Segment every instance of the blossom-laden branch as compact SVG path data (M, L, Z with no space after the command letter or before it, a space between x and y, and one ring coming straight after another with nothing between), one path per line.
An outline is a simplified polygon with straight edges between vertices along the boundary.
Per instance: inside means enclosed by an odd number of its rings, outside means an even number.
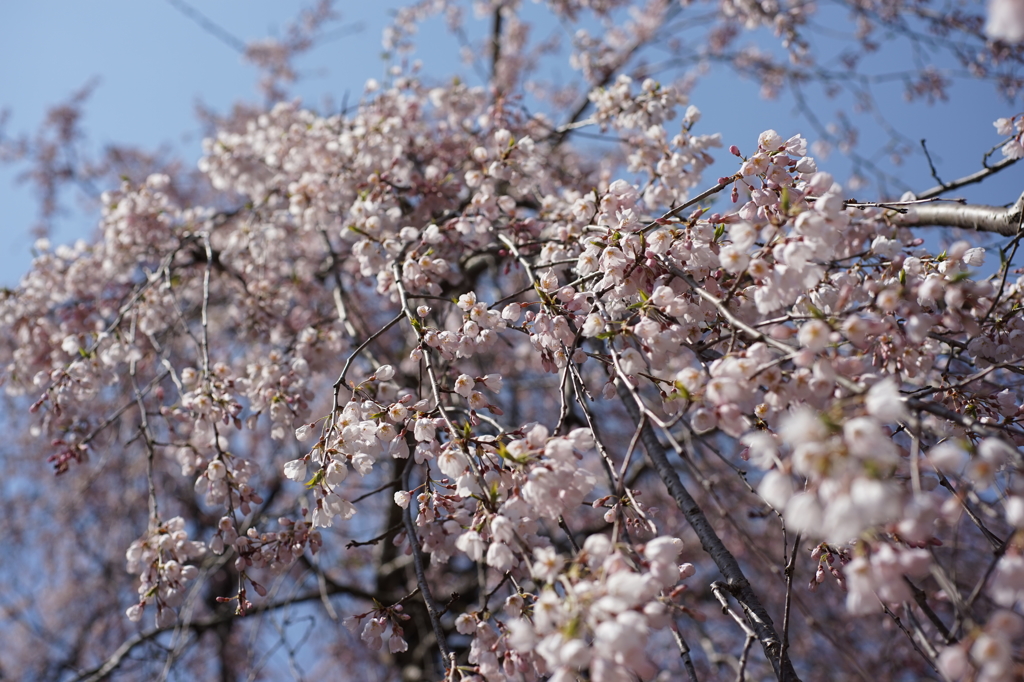
M51 440L60 472L109 465L125 473L103 509L135 509L141 523L121 545L138 584L127 616L136 621L156 610L157 628L135 636L88 674L105 674L139 644L172 627L212 628L270 607L259 603L278 580L312 602L339 584L378 583L376 592L348 590L360 604L346 620L364 644L351 655L367 667L384 660L450 679L644 681L685 668L692 679L712 656L665 664L661 643L697 635L710 652L734 651L739 676L791 680L833 673L821 647L865 653L849 666L886 675L895 656L925 658L947 677L1013 675L1024 570L1020 364L1024 355L1024 282L1015 276L1020 209L848 201L842 186L810 156L806 139L765 130L729 174L709 186L702 181L721 136L699 133L700 112L677 85L624 75L624 67L682 5L653 0L626 36L576 34L576 60L595 87L565 128L518 106L524 32L513 3L495 3L494 88L474 88L459 80L435 87L396 66L387 84L372 83L354 110L326 118L290 102L235 120L205 144L201 170L213 200L185 201L159 173L106 194L99 242L42 251L30 275L0 302L5 388L29 402L33 432ZM956 223L1006 235L996 275L979 278L987 251L962 241L934 254L911 228ZM732 14L800 45L801 11L730 4ZM621 144L621 164L594 159L570 144L584 126L583 109ZM910 638L882 647L875 628L822 628L849 616L880 619L896 613ZM669 459L672 449L702 493L691 493ZM793 580L807 562L815 569L806 591ZM409 11L422 17L447 5L426 0ZM233 625L219 631L226 671ZM304 590L305 568L315 571L320 590ZM566 18L583 5L553 2ZM298 31L291 47L304 48L310 31ZM695 538L712 561L691 550Z

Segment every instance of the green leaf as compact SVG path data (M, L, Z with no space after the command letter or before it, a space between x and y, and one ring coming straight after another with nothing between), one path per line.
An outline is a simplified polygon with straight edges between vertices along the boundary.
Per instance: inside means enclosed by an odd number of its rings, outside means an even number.
M673 385L676 390L676 394L686 400L690 399L691 395L687 388L679 381L674 381Z
M319 469L313 476L305 485L308 488L312 488L321 483L324 479L324 469Z

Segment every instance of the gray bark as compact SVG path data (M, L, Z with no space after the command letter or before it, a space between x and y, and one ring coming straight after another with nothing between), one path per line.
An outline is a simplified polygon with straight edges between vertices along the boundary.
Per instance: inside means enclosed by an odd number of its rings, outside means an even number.
M649 460L698 537L704 550L713 560L724 578L728 591L743 608L746 620L755 633L778 679L783 682L799 682L799 678L795 671L787 653L783 651L781 638L777 632L771 618L754 591L733 554L727 549L701 508L682 483L675 469L668 460L667 454L650 425L647 421L640 434ZM628 390L618 381L619 395L632 419L639 424L641 416L638 408Z
M1020 231L1024 217L1024 193L1015 204L1007 208L994 206L974 205L966 205L954 203L929 203L913 205L906 214L897 214L889 219L893 224L909 227L953 227L984 232L991 232L1006 236L1014 236Z

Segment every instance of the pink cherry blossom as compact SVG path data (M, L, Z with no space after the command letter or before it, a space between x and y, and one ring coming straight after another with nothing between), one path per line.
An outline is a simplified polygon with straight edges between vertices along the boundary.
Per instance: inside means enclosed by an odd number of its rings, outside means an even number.
M950 79L973 74L1012 90L1021 59L1014 46L1014 0L993 1L984 38L980 6L939 13L919 3L858 5L842 54L821 55L829 17L810 3L571 0L472 3L420 0L397 10L385 35L385 72L341 106L317 106L284 96L296 56L314 46L331 4L319 4L277 40L252 44L244 52L265 74L269 102L210 116L196 172L119 148L106 165L77 161L76 106L53 112L60 145L43 136L0 155L32 157L45 202L68 180L99 190L96 240L63 247L40 242L31 272L0 296L0 363L11 439L6 482L10 552L33 569L7 577L46 588L10 601L1 664L20 678L45 678L58 668L90 674L250 676L280 663L328 677L500 680L806 679L911 677L936 668L949 678L1006 679L1020 676L1024 436L1020 367L1024 361L1024 288L1017 245L1022 200L1006 194L992 207L949 200L981 180L994 191L1021 151L1024 117L1003 111L979 156L1004 152L979 168L907 169L895 183L862 184L876 165L847 120L764 121L760 136L727 140L699 107L695 58L738 69L774 95L791 86L883 83L864 74L881 36L955 61L956 69L910 65L899 74L912 97L943 99ZM452 31L473 75L451 78L425 73L412 37L435 20ZM840 179L808 153L830 148L849 153L858 172ZM932 160L953 158L970 135L946 135ZM738 90L729 105L764 117ZM40 451L61 477L42 481ZM359 638L321 626L318 610ZM61 646L40 655L39 632ZM896 136L887 154L912 153ZM860 89L863 109L883 111Z

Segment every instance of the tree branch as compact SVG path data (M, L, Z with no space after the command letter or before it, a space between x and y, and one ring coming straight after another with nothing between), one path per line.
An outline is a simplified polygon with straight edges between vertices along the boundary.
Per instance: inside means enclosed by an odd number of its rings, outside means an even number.
M180 622L168 626L155 628L138 633L127 640L99 666L82 672L70 682L98 682L109 676L136 647L159 636L164 633L173 631L183 626ZM273 610L304 602L322 599L320 589L305 594L286 598L279 601L261 605L256 605L248 609L246 616L250 617L256 614ZM186 627L198 633L202 633L219 625L242 617L234 610L226 608L223 612L188 623ZM359 589L329 582L326 589L327 594L344 594L372 601L375 597Z
M939 196L949 191L965 186L978 183L990 176L1016 163L1020 159L1011 159L1007 158L991 166L987 166L981 170L969 175L950 182L941 184L916 195L918 199L924 199Z
M697 535L705 552L712 558L725 579L728 590L743 607L746 618L756 635L778 679L784 682L800 682L787 654L782 651L781 640L768 613L753 590L734 555L727 549L701 508L685 488L669 461L666 452L648 422L642 427L641 437L649 459L674 500ZM631 418L638 424L641 420L641 414L624 384L620 379L617 383L619 395Z
M413 505L419 505L413 500L405 509L404 520L408 540L412 552L414 568L419 589L428 612L429 618L437 640L438 647L442 655L443 664L447 670L450 663L450 651L447 645L446 635L440 621L442 609L432 595L425 573L423 555L412 514ZM413 465L414 458L410 457L407 461L402 477L403 489L410 490L410 476Z
M926 204L916 205L906 213L897 213L889 217L889 221L895 225L909 227L918 226L953 227L984 232L991 232L1006 236L1012 236L1018 233L1024 220L1024 193L1014 204L1007 208L979 205L941 204Z
M496 86L499 67L499 63L501 59L501 42L503 22L502 12L504 8L504 4L500 4L494 9L493 18L491 42L491 69L490 78L491 84Z

